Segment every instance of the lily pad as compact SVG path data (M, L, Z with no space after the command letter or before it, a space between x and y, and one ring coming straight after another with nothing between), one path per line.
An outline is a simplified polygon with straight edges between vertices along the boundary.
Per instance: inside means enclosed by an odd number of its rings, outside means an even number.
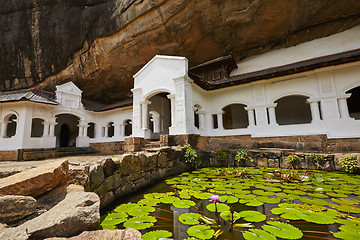
M267 225L263 225L262 228L267 231L274 235L274 236L286 239L298 239L302 238L303 234L299 229L289 224L276 221L269 221L265 223L269 224Z
M172 203L175 208L189 208L196 205L196 203L190 200L178 200Z
M299 200L303 202L308 204L315 205L325 206L329 205L329 202L325 200L317 198L310 199L305 197L301 197Z
M218 212L220 212L229 211L230 209L231 208L227 205L222 203L217 203L216 206ZM215 212L215 203L210 203L212 204L209 204L205 207L211 212Z
M221 196L220 199L221 202L226 202L230 204L235 203L239 202L238 201L238 198L235 197L230 195L223 195L225 196Z
M153 240L166 239L172 236L172 233L168 231L164 230L155 230L157 231L152 231L147 233L143 235L142 234L142 239L145 240Z
M263 214L259 212L250 210L248 210L240 212L239 216L243 218L244 218L245 221L252 222L260 222L266 220L266 215Z
M265 231L258 229L249 229L249 231L243 232L243 237L247 240L276 240L276 237L273 235ZM249 232L250 231L252 232Z
M154 212L155 210L156 209L150 206L137 206L135 207L134 207L128 210L127 213L131 216L145 216L149 214L150 212Z
M250 206L254 206L254 207L263 205L264 203L255 199L253 200L248 201L245 205Z
M114 230L116 225L120 224L126 221L128 216L126 213L109 213L111 214L107 214L103 221L102 220L101 225L103 229L107 229Z
M239 219L240 219L240 214L236 212L233 212L233 214L229 211L223 211L225 212L221 212L220 215L224 220L231 221L231 219L233 219L233 223L234 222Z
M257 190L253 190L252 193L257 195L266 196L273 196L274 194L274 192L267 192L263 190L255 189Z
M199 220L202 216L201 214L195 213L183 213L185 214L181 214L178 219L181 223L188 225L195 225L199 224Z
M134 217L126 221L123 225L124 227L129 228L133 228L139 230L145 229L149 228L154 225L155 221L156 223L157 219L151 216L141 216L139 217Z
M211 239L213 236L215 232L215 231L208 226L202 225L197 225L190 227L187 231L188 235L191 237L195 237L199 239Z

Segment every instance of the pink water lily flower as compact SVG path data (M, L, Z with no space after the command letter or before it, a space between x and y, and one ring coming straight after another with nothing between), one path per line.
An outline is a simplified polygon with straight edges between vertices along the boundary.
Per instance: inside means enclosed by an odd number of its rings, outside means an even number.
M221 201L219 199L219 195L214 195L210 197L210 200L215 203L216 202Z

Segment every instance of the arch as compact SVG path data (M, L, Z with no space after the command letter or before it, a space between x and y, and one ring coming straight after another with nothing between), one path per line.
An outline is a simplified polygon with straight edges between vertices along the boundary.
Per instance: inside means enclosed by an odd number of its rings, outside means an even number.
M17 116L12 110L10 114L9 112L4 118L4 122L6 125L5 134L2 135L6 138L10 138L16 135L17 129L18 114Z
M249 125L248 115L246 110L245 109L246 105L244 104L234 103L226 106L222 108L223 113L222 118L223 116L223 125L224 129L232 129L247 128Z
M156 89L151 91L144 95L143 99L146 100L147 100L158 94L164 93L169 94L173 94L171 90L164 88L159 88L161 89Z
M114 136L114 122L108 122L106 126L107 136L108 137L110 138Z
M85 120L83 116L75 112L69 111L56 111L55 113L54 111L54 116L57 117L60 115L71 115L78 118L80 120Z
M131 136L132 134L132 121L131 119L128 119L124 120L124 132L125 136Z
M276 118L279 125L287 125L298 124L311 123L312 120L310 107L307 100L310 96L298 95L289 95L281 98L278 98L275 102L277 105L275 109Z
M93 122L89 122L88 126L87 135L89 138L95 138L95 128L96 124Z
M246 101L227 101L218 108L218 112L222 112L224 107L231 105L236 104L247 106L251 105L250 104L245 102Z
M162 88L160 92L159 89L157 91L153 91L151 95L147 95L148 97L151 96L148 100L149 100L150 104L148 105L147 120L145 128L152 128L148 137L152 139L159 139L161 134L169 134L169 129L171 125L171 101L167 96L172 93Z
M57 123L55 127L56 145L58 147L69 147L76 146L76 140L79 134L79 126L78 128L80 118L75 114L57 114L56 117L56 121Z
M360 120L360 84L358 84L359 86L353 88L348 90L346 93L346 94L350 93L351 95L347 100L347 104L349 112L350 117L354 118L356 120Z
M193 106L194 118L194 126L198 129L200 128L200 124L199 111L201 111L202 107L198 104L196 104Z
M341 89L339 93L341 95L345 93L345 94L351 90L355 88L360 87L360 82L355 82L353 83L352 83Z
M44 119L38 118L33 118L32 120L31 131L31 135L29 135L33 138L38 138L43 136L44 131L44 127L43 122L44 124Z
M310 94L302 92L294 92L292 93L286 93L276 97L271 100L271 102L275 102L274 103L283 98L291 96L302 96L308 98L314 98L314 96Z

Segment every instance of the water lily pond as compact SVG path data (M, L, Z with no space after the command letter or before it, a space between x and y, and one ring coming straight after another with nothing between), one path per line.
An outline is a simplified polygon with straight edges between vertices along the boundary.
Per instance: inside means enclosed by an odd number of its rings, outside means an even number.
M231 240L246 239L250 240L265 239L358 239L360 235L360 176L333 172L285 170L262 168L204 168L197 171L187 172L159 183L125 199L111 211L103 215L101 225L105 229L120 229L128 227L137 229L142 232L144 240L154 239L227 239Z

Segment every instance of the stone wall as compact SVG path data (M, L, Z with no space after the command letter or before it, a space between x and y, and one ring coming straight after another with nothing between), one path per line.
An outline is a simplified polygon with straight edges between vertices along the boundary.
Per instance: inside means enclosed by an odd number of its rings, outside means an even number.
M108 142L94 143L90 143L90 147L94 149L102 154L107 154L111 155L114 154L121 154L125 151L123 151L124 143L123 141L118 141L120 142Z
M0 161L13 161L18 159L18 151L0 151Z
M216 151L226 149L236 149L240 148L249 149L274 148L286 149L299 151L312 152L330 152L334 153L341 152L360 152L360 138L340 139L328 139L326 135L291 136L277 137L268 137L254 138L249 135L233 136L209 137L205 137L197 135L179 135L175 136L170 136L166 138L168 145L173 145L171 146L190 144L198 149L206 151L212 150Z
M99 164L91 165L88 170L88 180L85 186L86 191L92 191L98 194L101 200L101 209L112 203L115 199L130 193L137 191L137 190L166 177L184 172L190 169L183 161L183 153L182 148L171 147L164 147L152 152L140 152L128 154L124 154L119 157L112 157L104 159Z

